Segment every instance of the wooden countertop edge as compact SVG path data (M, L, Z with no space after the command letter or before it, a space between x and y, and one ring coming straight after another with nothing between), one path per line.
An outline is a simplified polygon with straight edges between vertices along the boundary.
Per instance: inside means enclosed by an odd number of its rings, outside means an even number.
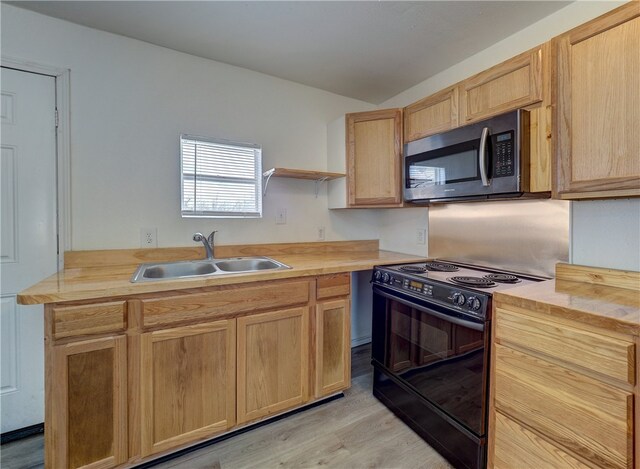
M505 304L533 310L561 318L580 321L593 326L640 337L640 322L634 322L610 316L591 310L584 309L573 306L567 306L553 303L553 300L547 297L534 298L529 291L526 296L517 291L527 289L527 286L512 289L507 292L496 292L493 296L495 305ZM557 280L549 280L544 283L550 292L557 293ZM615 308L618 304L603 300L602 304ZM574 295L564 290L561 295L580 297L579 293ZM558 281L564 284L580 284L580 282Z
M318 266L306 267L294 267L288 270L201 278L178 279L163 281L139 283L129 283L129 277L116 279L119 285L99 287L93 284L85 289L71 289L65 290L62 286L60 291L36 291L46 282L55 282L55 278L67 271L56 274L21 292L17 296L17 303L25 305L45 304L119 297L134 296L140 294L181 290L275 280L300 277L305 277L359 271L372 269L376 265L383 265L425 261L426 257L417 256L389 251L380 250L371 252L371 259L335 260L328 261L328 265L323 265L322 261L318 259ZM286 256L280 256L281 262L288 264ZM368 253L358 252L362 256ZM317 258L317 254L309 257ZM297 254L298 258L305 256ZM84 269L74 269L80 272ZM309 261L314 262L315 258Z

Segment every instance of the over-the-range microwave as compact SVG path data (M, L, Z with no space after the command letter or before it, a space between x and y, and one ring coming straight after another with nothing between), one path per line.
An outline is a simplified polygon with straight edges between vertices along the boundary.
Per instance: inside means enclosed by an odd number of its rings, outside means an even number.
M549 193L529 194L529 112L524 110L517 110L476 123L407 143L404 147L404 200L416 203L428 203L473 200L503 199L527 197L548 197Z

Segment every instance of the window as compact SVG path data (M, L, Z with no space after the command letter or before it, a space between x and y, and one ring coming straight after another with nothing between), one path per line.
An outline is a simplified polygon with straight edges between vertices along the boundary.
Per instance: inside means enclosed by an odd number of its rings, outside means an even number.
M183 217L218 217L223 218L262 217L262 190L261 149L260 145L231 142L226 140L198 137L183 134L180 138L181 158L181 190L182 200L181 209Z

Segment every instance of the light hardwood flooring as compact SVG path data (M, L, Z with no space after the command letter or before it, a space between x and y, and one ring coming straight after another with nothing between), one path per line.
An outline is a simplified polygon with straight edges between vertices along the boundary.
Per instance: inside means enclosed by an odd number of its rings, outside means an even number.
M177 469L296 468L328 467L333 468L401 468L450 469L450 465L376 399L371 394L372 374L369 362L370 347L366 345L352 349L352 387L345 393L345 397L307 410L168 461L155 465L159 469ZM36 436L1 446L0 461L3 469L42 468L43 447L42 436Z

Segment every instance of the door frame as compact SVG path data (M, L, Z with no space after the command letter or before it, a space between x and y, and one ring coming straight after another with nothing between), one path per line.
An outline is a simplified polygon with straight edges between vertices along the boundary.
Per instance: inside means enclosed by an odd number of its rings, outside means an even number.
M57 238L58 256L57 260L58 272L64 269L64 255L65 251L71 250L71 207L70 132L70 69L62 68L18 58L2 55L0 59L1 66L21 71L50 76L55 79L55 99L58 116L56 134L56 179L57 189L56 200L57 222Z

